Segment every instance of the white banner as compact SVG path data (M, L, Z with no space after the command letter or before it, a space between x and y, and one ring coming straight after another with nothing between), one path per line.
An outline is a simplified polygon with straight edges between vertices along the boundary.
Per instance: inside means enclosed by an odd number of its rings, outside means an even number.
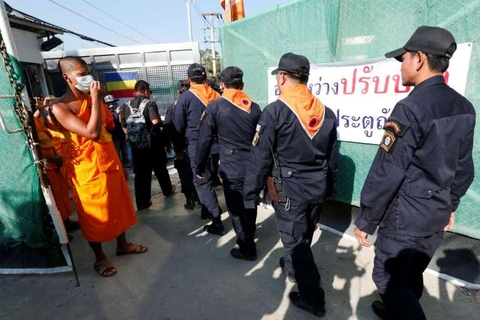
M308 85L311 91L315 95L337 115L338 140L344 141L373 144L379 144L383 134L383 126L397 102L405 97L412 91L414 87L404 87L401 82L400 68L402 64L394 59L380 59L343 63L321 64L312 64ZM450 62L450 66L445 75L447 84L461 94L465 94L472 49L472 43L459 44ZM275 77L270 74L276 67L268 69L269 103L275 101L279 94Z

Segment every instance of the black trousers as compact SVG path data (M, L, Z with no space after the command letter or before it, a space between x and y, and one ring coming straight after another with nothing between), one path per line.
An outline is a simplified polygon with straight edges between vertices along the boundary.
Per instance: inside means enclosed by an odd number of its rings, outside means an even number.
M210 159L204 171L204 179L199 179L194 173L193 182L199 198L202 204L202 215L206 215L213 220L219 221L222 213L219 205L218 200L215 189L214 182L214 178L210 169ZM195 172L195 156L194 152L189 152L189 159L192 171Z
M232 221L232 224L237 237L237 243L241 251L242 251L248 254L255 254L257 253L254 239L256 227L257 209L244 209L243 192L244 179L229 179L226 175L222 173L223 185L224 192L227 208Z
M151 200L151 189L152 171L153 171L160 185L163 194L167 196L172 193L172 186L169 174L166 167L167 163L167 156L163 147L155 145L152 145L152 147L148 149L140 149L132 148L132 157L135 177L134 179L136 203L137 207L148 206Z
M376 285L389 314L392 319L427 319L419 302L424 289L423 282L423 273L428 266L435 252L443 240L444 233L440 232L426 237L417 237L398 234L393 228L379 228L378 235L375 244L375 255L373 275L373 279Z
M118 155L123 165L127 165L129 163L127 151L127 146L124 139L123 140L113 139L113 142Z
M191 198L195 198L196 191L193 182L193 175L191 167L188 158L183 158L174 160L174 166L178 172L181 183L181 192L185 194L186 197Z
M277 227L283 244L286 251L285 258L285 267L287 271L293 273L296 278L300 295L303 300L314 307L323 307L325 303L325 292L320 286L320 275L316 266L311 248L312 239L323 208L322 204L308 204L294 200L290 200L290 204L273 202L277 223Z

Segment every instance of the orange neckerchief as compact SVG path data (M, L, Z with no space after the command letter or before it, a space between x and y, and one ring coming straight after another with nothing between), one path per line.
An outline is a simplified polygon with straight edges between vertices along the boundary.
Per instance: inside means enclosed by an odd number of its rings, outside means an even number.
M189 90L206 106L212 101L217 99L221 96L209 86L206 84L192 84Z
M302 84L297 84L283 91L280 96L279 100L283 101L292 111L296 116L302 125L304 129L309 135L311 139L317 134L323 124L325 112L325 108L321 101L311 94L307 86Z
M250 113L251 109L252 102L248 95L242 91L241 90L233 89L225 89L223 93L222 98L224 98L237 107L249 113Z

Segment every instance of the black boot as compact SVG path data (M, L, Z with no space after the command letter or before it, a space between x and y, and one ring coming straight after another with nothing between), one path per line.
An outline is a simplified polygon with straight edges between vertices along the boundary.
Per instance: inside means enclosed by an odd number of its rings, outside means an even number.
M249 253L245 252L238 248L232 248L230 252L231 256L235 258L236 259L251 261L256 261L257 259L257 254L255 253Z
M377 300L373 302L371 306L374 312L380 319L387 320L389 319L387 310L383 302L379 300Z
M213 222L209 225L204 226L204 231L206 231L209 233L217 235L222 236L226 234L223 224L220 218L215 218L211 221Z
M291 301L296 307L305 311L317 317L322 317L324 316L326 312L324 307L310 305L302 299L299 292L292 292L288 295Z

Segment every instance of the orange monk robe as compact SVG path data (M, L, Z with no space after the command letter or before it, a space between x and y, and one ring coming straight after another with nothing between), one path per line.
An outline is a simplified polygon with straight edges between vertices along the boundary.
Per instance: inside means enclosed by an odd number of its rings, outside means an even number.
M56 123L50 120L49 125L50 129L49 130L52 136L52 141L54 145L56 151L60 156L64 157L69 152L64 152L64 149L69 145L65 142L70 138L70 132L62 127L59 123ZM105 121L107 130L112 130L115 128L115 124L113 116L107 106L105 104L101 106L105 111L102 110L102 115L105 114Z
M66 150L70 145L66 142L71 136L69 131L65 129L58 123L51 121L50 120L49 125L50 128L49 131L52 136L52 142L58 155L59 155L66 161L70 161L67 157L71 154ZM113 130L115 126L114 118L106 105L101 105L105 110L105 114L106 126L107 130ZM60 181L62 188L70 189L68 173L64 165L60 170L62 174L64 179Z
M65 129L59 125L53 123L49 123L49 127L50 127L49 131L52 136L52 142L58 155L62 157L64 162L69 160L65 157L69 154L66 150L68 147L67 140L70 139L70 132ZM70 185L68 183L68 177L67 172L64 165L60 169L61 174L62 172L63 179L61 183L64 188L70 189Z
M105 105L102 109L103 126L100 137L95 141L76 134L71 134L68 160L65 165L72 183L72 189L80 226L85 239L92 242L103 242L112 240L124 232L138 221L133 205L127 182L124 176L123 168L114 146L111 136L106 129L106 121L109 111ZM77 116L87 124L91 115L91 99L85 99Z
M70 217L73 213L73 209L69 197L68 184L67 186L64 177L60 171L60 167L55 163L51 162L47 162L45 169L52 191L55 202L63 221ZM57 155L52 141L52 136L49 131L44 125L40 119L34 117L35 125L43 158L51 158Z

